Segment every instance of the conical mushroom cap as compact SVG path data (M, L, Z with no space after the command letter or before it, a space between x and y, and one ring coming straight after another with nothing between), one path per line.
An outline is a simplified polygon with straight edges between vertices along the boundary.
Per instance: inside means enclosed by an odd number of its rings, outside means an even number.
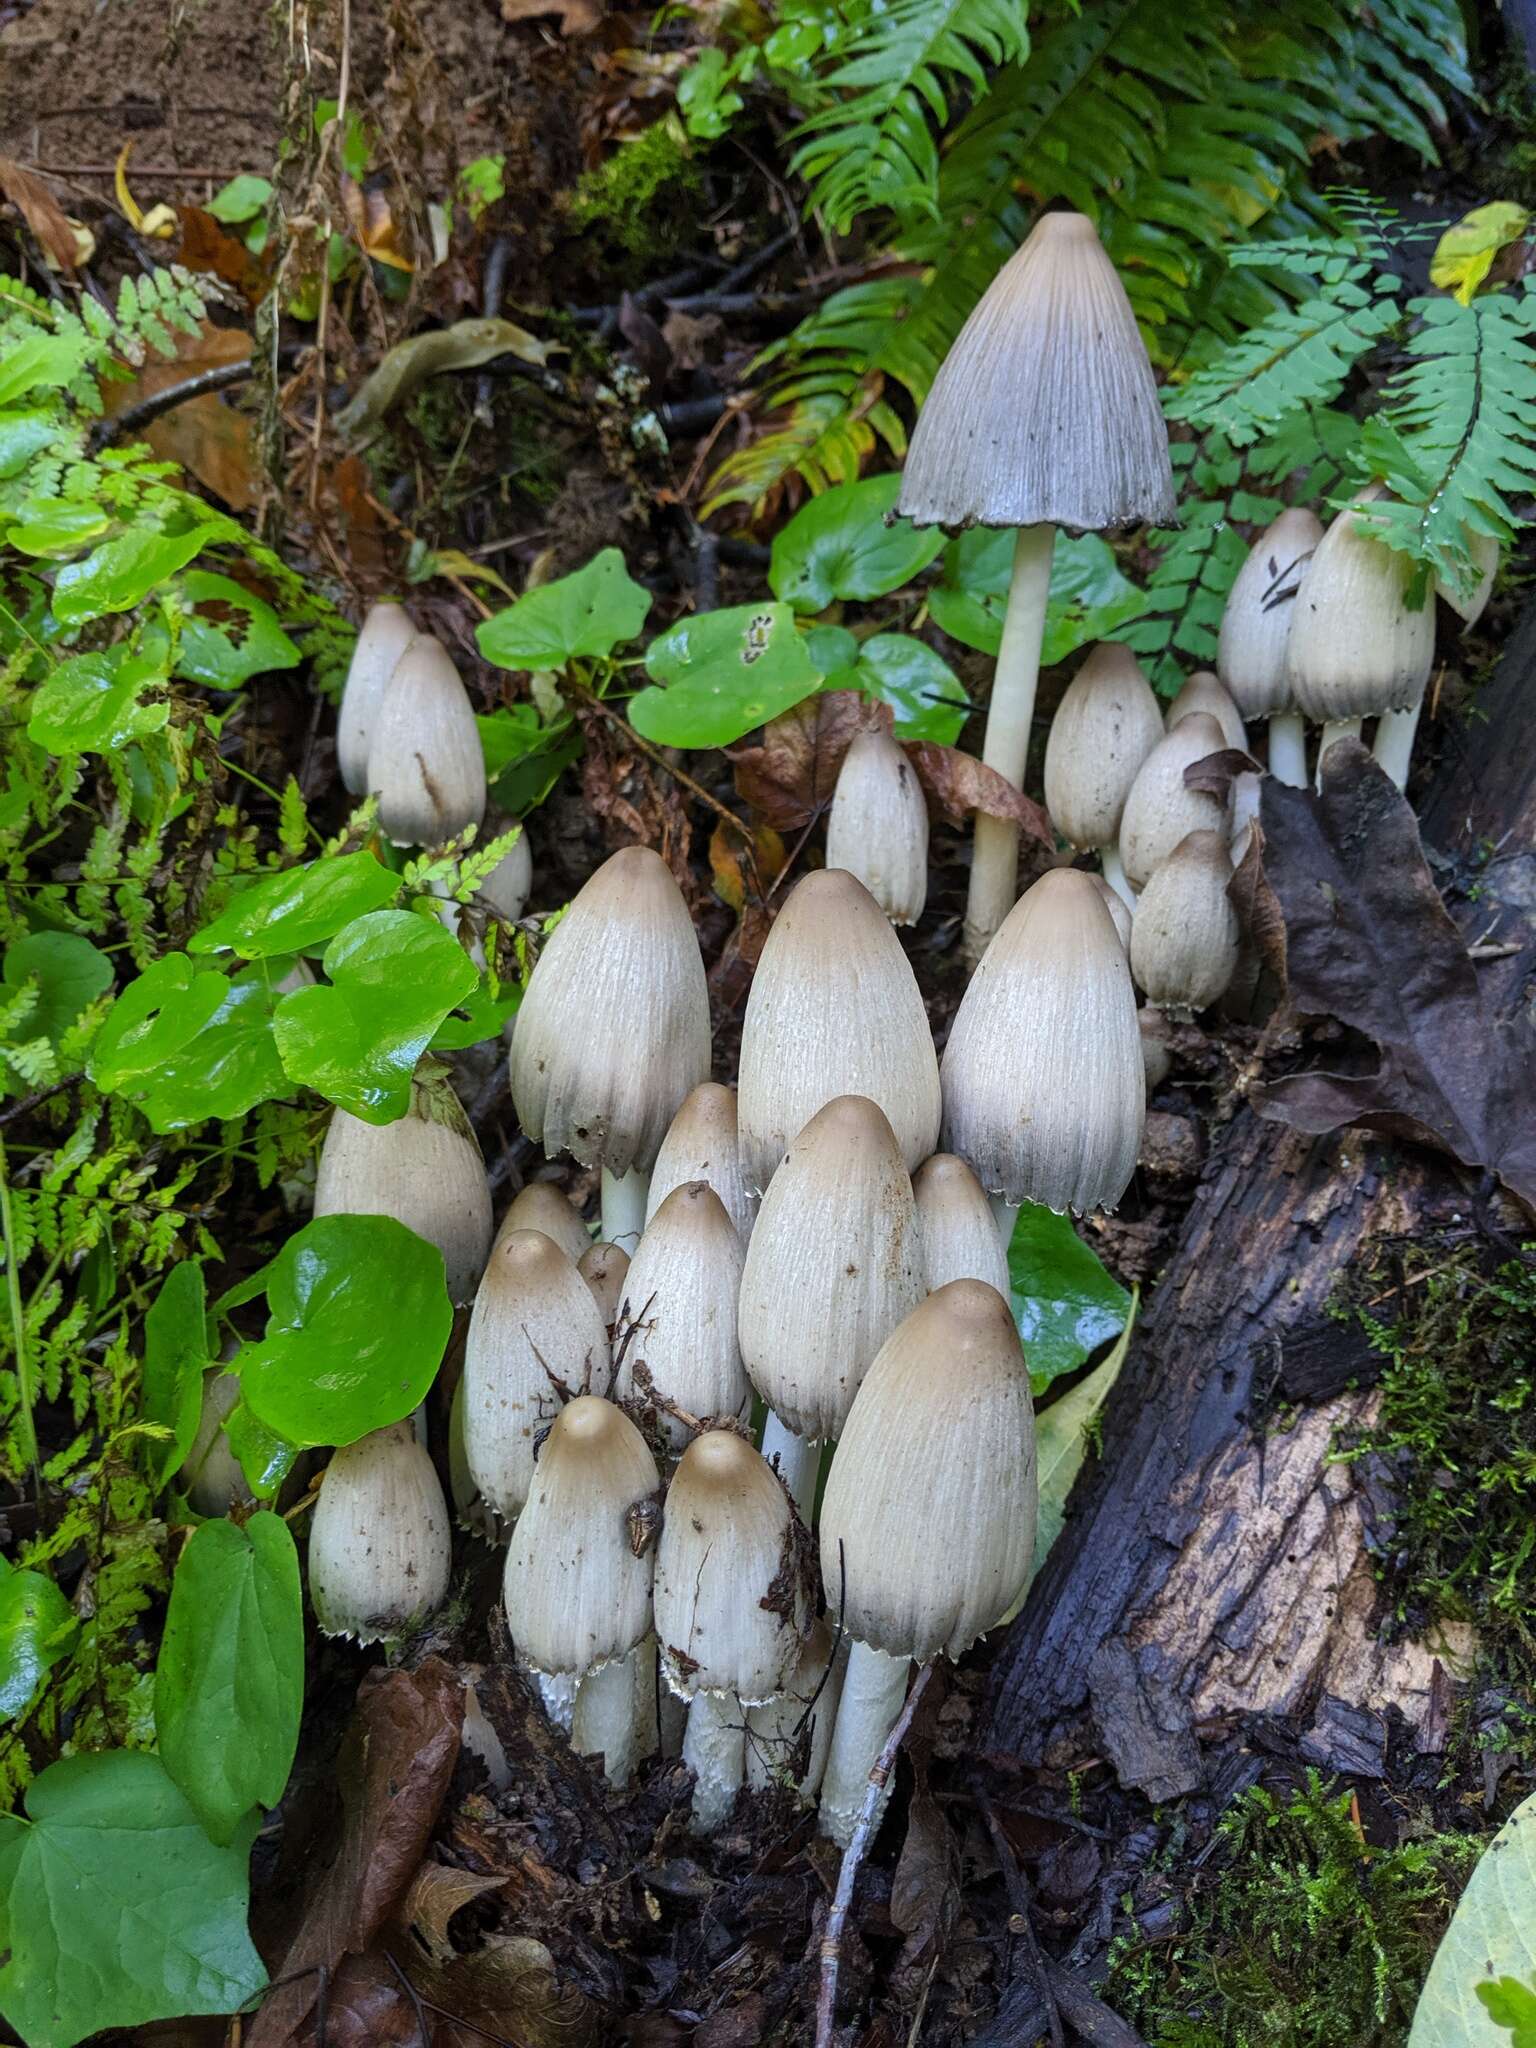
M578 1268L611 1332L619 1318L631 1258L620 1246L607 1242L593 1242L578 1261Z
M749 1246L741 1286L739 1320L741 1354L753 1384L787 1427L812 1441L838 1436L859 1383L882 1342L926 1292L926 1272L911 1183L889 1123L877 1106L865 1098L846 1096L824 1105L799 1134L765 1195Z
M314 1208L316 1217L339 1213L391 1216L443 1252L449 1296L457 1305L472 1301L489 1253L492 1229L491 1199L482 1156L458 1099L445 1082L413 1083L407 1115L388 1125L372 1125L339 1108L333 1112L317 1168Z
M979 1181L964 1160L951 1153L939 1153L927 1160L912 1182L930 1292L956 1279L967 1278L986 1282L1008 1298L1011 1287L1008 1265L993 1212Z
M751 1233L755 1209L742 1175L737 1119L737 1100L733 1088L706 1081L690 1093L673 1119L657 1155L647 1199L647 1226L661 1204L677 1188L699 1180L710 1185L724 1206L744 1247Z
M1467 537L1472 565L1478 578L1470 590L1464 592L1461 587L1440 577L1435 578L1435 587L1441 597L1466 625L1474 625L1482 615L1491 597L1501 557L1500 542L1491 535L1467 530Z
M1163 736L1163 723L1156 696L1131 651L1116 643L1097 643L1061 699L1049 730L1044 767L1044 795L1053 824L1072 845L1083 849L1114 845L1126 797L1143 762Z
M1099 874L1090 874L1089 878L1094 882L1102 901L1109 912L1117 934L1123 947L1129 949L1133 920L1132 911L1117 891Z
M476 892L505 920L512 922L521 917L526 906L532 883L532 858L525 826L510 850L480 882ZM505 834L518 821L492 814L487 816L478 844L486 844Z
M557 1186L547 1182L529 1182L513 1199L496 1234L496 1248L514 1231L537 1230L561 1247L574 1262L579 1262L594 1242L579 1213Z
M917 420L904 470L898 511L919 525L1024 527L1046 522L1076 532L1177 521L1166 430L1148 357L1122 284L1088 218L1063 212L1044 215L989 287L949 351Z
M1247 751L1247 735L1243 720L1233 699L1212 671L1203 670L1192 673L1169 705L1166 716L1166 729L1171 732L1179 722L1198 711L1215 719L1221 731L1225 748Z
M367 788L379 797L379 823L396 844L433 846L480 822L487 802L484 755L471 704L458 672L443 646L431 635L418 634L401 653L379 702L367 761Z
M630 1333L623 1345L616 1385L618 1398L644 1402L648 1391L699 1420L745 1419L750 1407L750 1389L737 1342L737 1310L744 1254L738 1234L717 1195L700 1180L672 1191L647 1225L630 1265L625 1292ZM657 1417L674 1450L681 1450L693 1433L682 1419L659 1407ZM649 1378L649 1391L636 1377L641 1364Z
M779 1692L796 1663L808 1620L805 1538L783 1486L753 1447L730 1431L710 1431L696 1438L684 1453L668 1489L656 1560L655 1625L668 1682L680 1693L733 1692L748 1704Z
M517 1017L510 1057L512 1095L522 1127L550 1156L569 1151L583 1166L603 1165L617 1177L636 1167L649 1172L678 1105L708 1075L710 1064L709 1002L703 964L688 908L666 864L650 849L632 846L613 855L585 883L540 953Z
M759 1790L787 1781L803 1753L805 1764L804 1772L792 1781L801 1799L813 1802L824 1774L840 1695L844 1658L834 1659L834 1635L826 1616L815 1622L783 1691L745 1712L747 1785Z
M890 1338L868 1372L834 1456L822 1504L820 1539L824 1584L845 1594L844 1623L854 1639L894 1656L924 1661L938 1654L959 1657L1022 1598L1030 1577L1036 1533L1037 1497L1035 1433L1028 1369L1009 1307L999 1292L975 1280L957 1280L930 1295Z
M606 1390L611 1365L607 1326L588 1286L567 1254L539 1231L521 1231L505 1236L494 1250L477 1294L466 1340L464 1368L464 1446L470 1473L488 1505L504 1517L516 1516L528 1494L537 1435L559 1412L562 1397L551 1376L573 1395L594 1387Z
M1320 520L1308 508L1292 507L1280 515L1254 543L1228 595L1218 635L1217 673L1245 720L1264 718L1292 708L1286 660L1297 592L1308 561L1324 534Z
M642 1435L617 1406L603 1399L586 1395L562 1408L541 1448L526 1503L512 1535L504 1575L504 1598L513 1642L538 1672L579 1676L628 1653L650 1631L653 1558L649 1546L637 1557L627 1521L628 1509L656 1493L661 1479Z
M1074 870L1053 870L1034 884L1009 914L974 974L952 1025L943 1067L946 1147L965 1160L989 1194L1002 1194L1012 1205L1032 1200L1058 1212L1115 1206L1131 1177L1139 1153L1145 1108L1142 1058L1129 965L1110 917L1089 877Z
M1415 612L1406 603L1414 566L1406 556L1385 546L1356 515L1356 510L1385 494L1371 486L1338 513L1308 562L1295 602L1295 616L1287 652L1289 687L1298 707L1306 717L1320 723L1409 708L1420 700L1433 666L1435 621L1433 604L1426 598Z
M888 733L873 731L857 734L848 748L836 782L827 824L826 855L828 868L847 870L861 880L892 924L905 927L918 922L926 901L928 870L928 822L925 798L915 772L903 749Z
M175 1477L196 1513L209 1519L225 1516L233 1505L251 1502L253 1496L223 1426L241 1397L240 1375L215 1368L203 1375L199 1420L185 1461Z
M368 755L382 697L399 658L418 632L401 604L385 602L371 605L362 625L347 674L338 715L336 743L338 768L345 788L356 796L367 791Z
M761 1192L776 1171L793 1137L835 1096L861 1094L879 1105L891 1124L910 1173L936 1146L940 1112L938 1066L928 1020L911 966L878 905L857 878L840 869L808 873L791 891L769 934L756 969L742 1024L738 1109L742 1170L748 1187Z
M1152 876L1140 898L1133 927L1130 959L1134 978L1151 1003L1172 1009L1199 1010L1216 1001L1225 991L1237 966L1240 934L1239 922L1227 890L1234 871L1225 838L1210 831L1189 834Z
M451 1555L448 1509L432 1462L408 1420L374 1432L334 1453L322 1479L308 1538L308 1574L311 1599L321 1631L366 1642L395 1636L440 1605L448 1589Z
M1119 852L1124 872L1134 888L1141 890L1153 872L1189 832L1200 830L1227 831L1231 807L1230 794L1224 797L1187 786L1184 771L1206 757L1226 749L1220 726L1208 713L1194 712L1181 719L1150 753L1138 773L1124 804L1119 835Z

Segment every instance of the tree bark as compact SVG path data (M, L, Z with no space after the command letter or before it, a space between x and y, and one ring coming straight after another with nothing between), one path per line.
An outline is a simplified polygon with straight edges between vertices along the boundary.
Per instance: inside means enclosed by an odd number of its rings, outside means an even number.
M1297 1725L1303 1755L1369 1776L1385 1768L1386 1709L1397 1705L1429 1748L1444 1717L1444 1669L1466 1645L1377 1642L1377 1591L1366 1547L1369 1505L1355 1467L1328 1462L1337 1428L1370 1416L1371 1391L1343 1390L1369 1360L1358 1332L1324 1314L1342 1272L1369 1268L1389 1239L1477 1231L1487 1194L1447 1159L1358 1130L1313 1139L1242 1108L1217 1135L1181 1238L1155 1289L1106 1412L1101 1459L1079 1481L1066 1526L994 1666L989 1746L1029 1764L1065 1763L1094 1751L1109 1758L1123 1784L1165 1800L1201 1782L1200 1736L1245 1715L1286 1715ZM1536 680L1536 607L1527 613L1469 721L1447 735L1420 816L1427 857L1469 942L1519 948L1479 967L1492 1007L1507 1015L1524 999L1536 957L1536 749L1526 739ZM1262 1421L1275 1387L1300 1404L1282 1428Z

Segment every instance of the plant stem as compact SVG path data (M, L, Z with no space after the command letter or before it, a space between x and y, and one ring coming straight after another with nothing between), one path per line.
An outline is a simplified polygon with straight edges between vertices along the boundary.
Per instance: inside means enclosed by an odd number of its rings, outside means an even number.
M601 1172L601 1236L603 1241L619 1246L632 1255L643 1231L650 1180L650 1174L634 1169L620 1177L614 1177L605 1165Z
M1316 787L1322 787L1324 761L1329 750L1336 742L1349 738L1359 739L1363 720L1358 718L1327 721L1320 736L1317 757Z
M1381 717L1378 723L1373 750L1374 759L1390 777L1400 791L1405 788L1410 766L1413 746L1424 702L1422 696L1411 709L1389 711Z
M1306 787L1305 727L1301 714L1294 712L1274 713L1269 719L1268 767L1276 780L1295 787Z
M848 1848L867 1802L871 1773L901 1712L911 1660L892 1656L855 1640L851 1647L822 1788L820 1811L820 1830L841 1847Z
M694 1770L693 1821L696 1832L711 1834L728 1818L745 1775L745 1731L742 1707L735 1693L696 1692L689 1706L681 1759Z
M1134 914L1137 897L1125 874L1117 846L1109 845L1100 849L1101 870L1103 878Z
M769 1410L764 1428L761 1451L764 1460L775 1468L792 1497L802 1520L809 1526L814 1505L820 1462L819 1448L790 1430L773 1411Z
M1017 788L1023 789L1046 613L1055 528L1043 524L1018 530L1013 571L987 719L982 759ZM974 965L1016 901L1018 826L978 811L964 936L966 955Z
M636 1763L635 1684L631 1658L627 1656L616 1658L584 1676L577 1689L571 1725L572 1748L580 1755L603 1755L606 1778L618 1788L627 1784Z
M5 1250L7 1295L19 1394L18 1417L22 1452L32 1472L36 1497L41 1503L41 1483L34 1415L36 1393L28 1354L24 1312L22 1307L16 1237L13 1226L5 1143L0 1139L0 1238Z

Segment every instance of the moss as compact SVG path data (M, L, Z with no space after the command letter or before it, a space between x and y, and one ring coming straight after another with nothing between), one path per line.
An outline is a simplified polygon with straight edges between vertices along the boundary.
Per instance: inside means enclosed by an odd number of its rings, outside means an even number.
M629 257L647 259L670 253L696 222L695 202L700 191L700 175L691 157L685 131L675 117L666 117L619 147L600 166L586 172L564 202L567 220L573 228L591 233Z

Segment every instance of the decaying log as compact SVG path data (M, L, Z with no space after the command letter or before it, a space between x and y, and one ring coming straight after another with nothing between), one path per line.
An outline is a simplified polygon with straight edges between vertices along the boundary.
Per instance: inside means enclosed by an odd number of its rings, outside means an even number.
M1313 1139L1244 1107L1217 1133L1180 1242L1157 1283L1105 1416L1102 1454L1077 1487L1066 1527L994 1667L990 1747L1031 1764L1107 1755L1123 1783L1161 1800L1201 1782L1200 1731L1238 1716L1286 1715L1299 1731L1302 1752L1331 1767L1380 1773L1385 1759L1387 1709L1399 1708L1427 1750L1443 1740L1443 1675L1466 1644L1380 1644L1377 1593L1366 1548L1368 1504L1355 1468L1328 1459L1337 1428L1372 1413L1357 1333L1324 1313L1343 1271L1371 1272L1386 1240L1475 1229L1490 1191L1441 1156L1358 1130ZM1527 999L1536 951L1536 750L1524 739L1536 690L1536 609L1528 612L1466 726L1453 734L1421 814L1424 847L1468 941L1517 947L1478 968L1491 1008L1507 1016ZM1289 1403L1286 1426L1263 1421L1277 1387Z

